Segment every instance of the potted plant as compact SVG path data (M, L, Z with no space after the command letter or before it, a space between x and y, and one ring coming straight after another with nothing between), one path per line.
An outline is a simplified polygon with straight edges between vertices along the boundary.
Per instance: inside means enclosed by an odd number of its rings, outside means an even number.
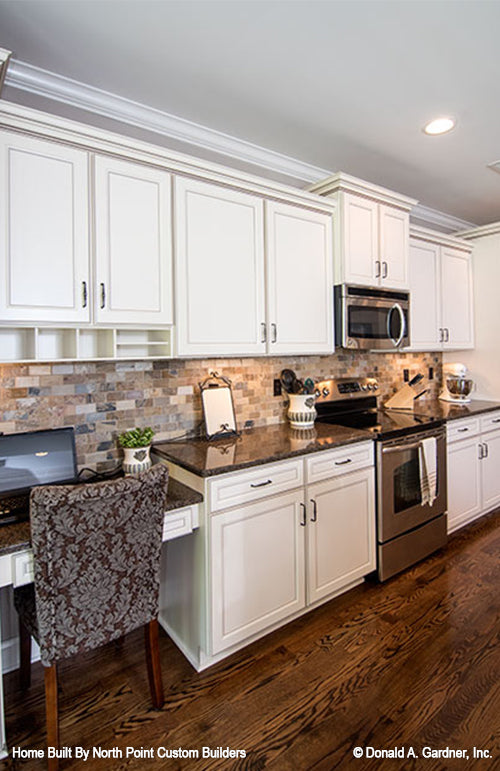
M150 457L150 447L154 432L150 427L141 428L136 426L136 428L128 430L119 435L118 442L124 451L124 458L122 464L125 474L134 474L148 469L152 464Z

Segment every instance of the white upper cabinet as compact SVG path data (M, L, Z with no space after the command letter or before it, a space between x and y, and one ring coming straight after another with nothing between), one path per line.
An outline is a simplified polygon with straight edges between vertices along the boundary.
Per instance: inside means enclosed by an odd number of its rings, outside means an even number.
M27 322L88 322L90 318L88 203L88 157L86 152L50 142L3 131L0 137L0 229L2 233L0 251L0 319Z
M266 339L264 285L263 201L258 197L212 184L178 177L175 183L175 222L178 353L186 355L262 354L266 351Z
M339 236L342 240L343 252L345 261L343 275L339 280L357 284L366 284L371 286L379 282L380 268L378 245L378 206L376 202L348 194L344 194L341 201L341 219Z
M417 350L437 350L442 347L441 300L440 247L436 244L411 238L410 243L410 259L409 266L410 288L410 340L411 348Z
M443 344L443 349L461 349L472 348L474 344L473 325L473 292L472 269L470 249L466 245L464 250L445 247L441 247L441 272Z
M473 286L472 282L471 247L466 243L452 237L419 227L412 227L410 243L410 348L414 350L460 350L470 348L474 346L473 321Z
M178 178L175 184L175 221L177 312L177 352L181 355L246 355L272 353L327 353L333 351L332 288L332 254L331 215L283 203L265 202L258 196L195 180ZM264 209L266 216L266 249L264 245Z
M173 324L172 273L172 248L170 190L171 176L163 170L104 156L95 156L95 226L96 285L94 294L95 320L100 323L130 323L160 325Z
M393 192L339 172L333 176L311 187L312 191L332 198L338 202L339 208L335 238L335 283L348 283L365 286L404 290L408 288L409 212L416 201Z
M408 212L348 193L341 193L341 209L343 213L339 237L342 242L340 251L343 255L343 282L349 283L400 289L408 289L408 264L409 218Z
M380 284L385 287L397 289L408 288L408 265L409 235L409 212L390 206L379 204L379 253L381 265L380 274Z
M266 217L268 325L269 352L274 353L327 353L333 351L333 307L332 220L330 215L276 202L266 202Z

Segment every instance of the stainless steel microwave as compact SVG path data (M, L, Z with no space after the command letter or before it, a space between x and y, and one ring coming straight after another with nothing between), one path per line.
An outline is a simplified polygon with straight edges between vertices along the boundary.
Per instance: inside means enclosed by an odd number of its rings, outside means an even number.
M335 328L336 345L353 350L389 350L407 346L409 342L409 292L364 287L342 284L334 286Z

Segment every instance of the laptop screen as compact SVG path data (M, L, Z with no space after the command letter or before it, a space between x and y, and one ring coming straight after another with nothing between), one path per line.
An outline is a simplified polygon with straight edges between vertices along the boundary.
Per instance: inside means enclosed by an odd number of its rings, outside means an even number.
M69 427L15 434L0 435L0 497L28 492L34 486L55 483L75 482L77 474L74 429Z

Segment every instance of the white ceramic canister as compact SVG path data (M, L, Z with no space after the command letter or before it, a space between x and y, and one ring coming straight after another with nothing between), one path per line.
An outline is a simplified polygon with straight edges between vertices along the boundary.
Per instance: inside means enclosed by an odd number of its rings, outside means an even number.
M287 414L291 427L297 429L308 429L314 427L314 423L317 413L315 406L315 397L311 394L289 394L289 406Z
M124 452L124 458L122 464L123 471L127 475L137 474L150 468L152 464L150 456L150 446L145 447L129 448L123 448Z

